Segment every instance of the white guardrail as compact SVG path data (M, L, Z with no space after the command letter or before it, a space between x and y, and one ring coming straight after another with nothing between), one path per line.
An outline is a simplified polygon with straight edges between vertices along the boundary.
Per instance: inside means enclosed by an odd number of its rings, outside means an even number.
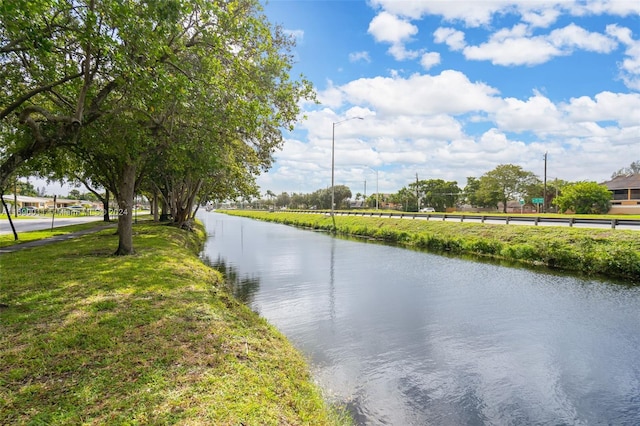
M375 212L341 211L335 211L335 216L349 216L394 218L449 221L456 222L471 222L493 224L514 224L538 226L558 226L604 228L634 230L640 230L640 219L600 218L556 217L508 215L460 214L402 212L385 210L380 210ZM318 214L331 214L327 211L305 210L288 210L294 212Z

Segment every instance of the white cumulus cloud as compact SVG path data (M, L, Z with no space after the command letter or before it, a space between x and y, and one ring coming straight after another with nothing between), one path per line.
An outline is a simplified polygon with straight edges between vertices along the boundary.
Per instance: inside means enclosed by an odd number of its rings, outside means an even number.
M460 114L472 111L491 109L498 105L499 99L495 97L499 91L481 82L471 82L463 73L453 70L446 70L436 76L415 74L407 78L394 78L386 77L364 78L352 81L341 87L346 101L356 105L369 105L382 113L409 114L414 115L443 113Z
M353 52L349 54L349 61L352 62L357 62L361 61L369 63L371 62L371 59L369 53L365 51L362 51L358 52Z
M384 42L392 44L387 51L397 60L415 59L421 55L421 51L410 50L406 49L405 43L413 39L411 38L418 33L418 28L406 20L387 12L381 12L370 22L368 31L374 38L378 42Z
M374 38L377 42L386 42L394 44L400 43L408 40L418 32L418 28L405 19L402 19L388 12L382 12L372 19L369 25L368 31Z
M438 52L428 52L424 54L423 54L420 62L422 66L425 70L428 70L434 66L440 64L441 60L440 55Z
M434 41L437 43L445 43L451 50L456 51L461 50L466 46L465 40L465 36L463 32L453 28L443 27L439 27L434 33Z
M554 30L545 38L552 44L561 50L572 51L574 48L601 53L608 53L617 47L617 43L609 37L595 32L589 32L575 24L571 24L566 27Z
M548 34L533 36L530 28L523 24L518 24L509 29L502 29L493 34L488 41L476 46L466 46L463 51L466 58L473 60L488 60L497 65L509 66L522 65L537 65L548 61L557 56L569 55L577 49L603 53L609 53L617 46L617 42L609 36L594 32L590 32L574 24L569 25L552 31Z
M613 37L626 46L625 54L625 58L620 65L619 63L622 78L627 86L632 89L640 91L640 40L634 40L630 28L621 27L615 24L607 25L606 32Z

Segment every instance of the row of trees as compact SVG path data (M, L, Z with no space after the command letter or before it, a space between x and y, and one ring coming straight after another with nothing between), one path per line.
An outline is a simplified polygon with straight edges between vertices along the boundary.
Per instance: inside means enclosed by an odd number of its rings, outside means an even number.
M416 211L422 206L430 206L441 212L464 203L474 207L498 209L500 205L505 214L509 201L521 201L525 203L533 203L533 198L542 199L545 207L555 205L558 211L570 210L579 213L607 213L612 195L606 188L594 182L583 182L571 183L556 179L545 184L533 173L513 164L503 164L477 178L468 176L466 185L463 190L458 187L457 182L446 182L442 180L428 180L418 181L409 185L390 197L391 202L404 205L408 211Z
M323 209L331 209L331 188L326 188L317 190L309 194L295 193L289 194L285 192L278 195L269 190L266 193L264 198L260 199L256 198L246 200L247 204L258 209L266 207L285 208L285 207L294 208ZM335 185L335 192L336 208L349 208L352 195L351 189L344 185Z
M569 210L582 214L591 213L606 213L610 206L611 194L605 187L594 182L579 182L571 183L556 179L547 183L546 190L544 183L533 173L513 164L503 164L477 178L468 176L466 185L462 190L455 181L445 181L441 179L417 180L393 194L373 194L365 200L365 207L374 207L378 201L385 205L391 204L405 211L417 211L422 207L433 207L437 212L465 204L475 207L497 209L501 207L506 214L508 201L520 201L531 204L534 198L543 199L546 207L553 205L561 212ZM331 189L318 190L311 194L282 194L278 196L272 193L268 200L262 200L263 205L271 203L277 207L311 208L330 209ZM347 186L335 186L336 208L349 208L352 195ZM361 195L357 193L356 200Z
M498 209L500 205L506 214L509 201L520 201L531 204L534 198L542 199L545 207L555 205L558 211L563 212L569 210L579 213L607 213L612 195L605 187L594 182L583 182L571 183L556 179L545 184L533 173L513 164L503 164L479 177L468 177L466 186L461 190L455 182L446 182L442 180L428 180L418 181L409 185L390 197L391 202L404 205L408 211L416 211L422 206L429 206L441 211L463 204L467 204L476 207Z
M170 0L160 1L33 0L9 2L0 7L0 76L5 85L0 95L0 197L17 176L36 175L82 183L107 206L112 193L123 215L118 220L119 245L116 254L132 254L132 212L135 193L144 193L179 225L189 219L196 203L258 194L255 177L272 164L272 155L282 144L281 128L291 128L298 116L300 99L313 99L311 84L303 78L291 79L293 39L269 23L258 0Z

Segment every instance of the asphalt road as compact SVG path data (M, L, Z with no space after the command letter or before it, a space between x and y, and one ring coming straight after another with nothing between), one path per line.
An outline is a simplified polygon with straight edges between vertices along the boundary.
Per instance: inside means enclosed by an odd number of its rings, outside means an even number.
M11 218L18 233L31 231L51 229L52 223L52 217L47 217L45 218L31 218L25 219L17 218ZM97 215L95 216L88 216L69 218L55 218L53 225L55 227L59 227L103 220L103 215ZM0 219L0 234L11 234L12 232L8 219Z

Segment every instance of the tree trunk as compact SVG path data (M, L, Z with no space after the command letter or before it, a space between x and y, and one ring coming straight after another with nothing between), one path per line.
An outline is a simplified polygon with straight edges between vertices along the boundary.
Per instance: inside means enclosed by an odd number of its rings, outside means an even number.
M153 214L153 218L154 222L158 222L159 220L159 197L158 192L154 189L152 204Z
M118 191L116 195L118 206L118 231L119 243L118 248L114 254L117 255L129 255L134 253L133 246L133 239L132 226L134 195L135 187L136 169L135 165L127 164L123 167L118 184Z
M193 207L198 193L202 185L202 180L199 179L195 182L184 182L181 188L181 191L173 196L176 204L176 213L174 216L174 222L178 227L182 227L185 222L193 218Z
M162 197L161 204L161 208L160 221L163 222L167 221L171 218L168 212L169 211L169 207L165 197Z
M11 218L11 215L6 203L4 199L4 191L0 191L0 199L4 207L4 211L7 213L7 217L9 221L10 225L11 228L14 235L14 240L17 241L18 239L18 235L16 231L15 227Z
M102 200L103 204L103 221L106 222L110 222L109 207L109 192L107 189L105 192L105 196Z

